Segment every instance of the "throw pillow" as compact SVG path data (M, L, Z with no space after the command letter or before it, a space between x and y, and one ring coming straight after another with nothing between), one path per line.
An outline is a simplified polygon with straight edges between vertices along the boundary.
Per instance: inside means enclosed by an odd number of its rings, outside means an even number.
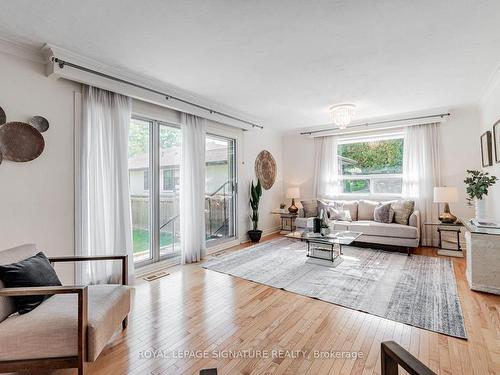
M389 218L389 223L395 222L394 221L394 217L395 213L392 207L392 203L391 206L389 213L390 217Z
M393 218L393 215L391 215L391 203L387 203L383 204L381 203L375 208L374 213L374 219L376 222L385 223L391 223Z
M36 253L36 255L16 263L5 265L0 265L0 278L7 288L14 287L62 286L62 285L53 268L43 252ZM30 312L43 302L43 301L51 296L21 296L13 297L14 304L18 313L23 314Z
M358 215L358 201L335 201L334 204L336 209L349 210L351 219L355 221L359 220Z
M400 200L391 204L394 214L394 222L404 225L408 225L409 218L414 210L414 201L408 200Z
M328 208L329 216L330 220L351 221L351 217L350 212L351 211L347 210L338 209L331 207Z
M318 205L316 200L310 200L304 201L306 200L300 202L302 203L304 213L304 217L308 218L309 217L317 217L318 215Z
M329 207L328 203L325 202L321 200L317 200L317 214L320 215L322 210L329 218Z
M366 200L360 200L358 204L358 220L374 220L374 212L375 208L379 205L379 202Z

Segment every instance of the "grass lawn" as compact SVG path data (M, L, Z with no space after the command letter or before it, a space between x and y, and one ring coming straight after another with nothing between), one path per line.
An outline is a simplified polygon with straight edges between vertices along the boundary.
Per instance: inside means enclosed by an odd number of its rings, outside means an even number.
M133 252L136 253L148 250L150 246L150 234L148 230L135 228L133 230ZM160 232L160 247L166 246L173 243L173 237L171 233Z

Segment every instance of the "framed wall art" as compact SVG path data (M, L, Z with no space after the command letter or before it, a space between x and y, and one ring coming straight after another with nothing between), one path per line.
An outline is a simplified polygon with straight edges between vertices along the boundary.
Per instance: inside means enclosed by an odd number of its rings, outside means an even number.
M492 136L491 131L486 131L486 132L482 134L480 139L481 143L481 148L482 166L484 167L491 166L493 165L492 154Z
M500 120L498 120L493 126L493 140L495 155L495 161L496 163L500 163Z

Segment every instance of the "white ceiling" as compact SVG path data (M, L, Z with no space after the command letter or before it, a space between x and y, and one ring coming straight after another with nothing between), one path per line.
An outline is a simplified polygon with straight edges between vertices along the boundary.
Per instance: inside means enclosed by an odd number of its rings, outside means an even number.
M37 45L48 42L109 64L145 74L263 119L264 125L278 129L289 129L328 123L328 106L343 102L355 103L358 107L357 118L367 118L447 106L452 107L477 102L500 60L500 0L403 0L325 1L287 0L278 1L182 0L178 1L96 0L0 0L0 34L16 37Z

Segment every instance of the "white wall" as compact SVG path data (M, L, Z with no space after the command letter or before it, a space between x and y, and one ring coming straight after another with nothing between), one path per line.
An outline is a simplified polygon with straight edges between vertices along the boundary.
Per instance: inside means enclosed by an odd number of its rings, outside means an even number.
M473 208L467 205L463 181L466 169L479 169L480 157L477 146L479 115L477 109L473 107L456 108L451 111L452 115L450 119L440 125L441 134L441 173L443 185L454 186L459 189L460 203L450 204L452 211L459 216L473 216ZM303 199L313 198L314 160L314 140L306 136L298 135L298 132L289 132L283 138L283 160L285 160L283 180L284 189L290 186L300 186L301 194Z
M491 131L493 137L493 126L500 118L500 78L490 88L486 95L482 99L480 103L480 131L478 136L489 130ZM486 214L488 218L500 221L500 182L497 182L495 186L492 187L486 200ZM494 145L492 145L493 149L493 166L483 168L484 171L496 176L500 179L500 163L495 163L495 156ZM477 148L479 154L479 140L476 140Z
M73 130L74 126L73 93L80 90L80 86L66 81L56 81L48 79L44 73L44 65L22 59L0 52L0 105L5 111L9 121L28 121L34 114L46 117L50 123L50 129L43 134L45 141L45 149L41 156L33 161L25 163L17 163L5 161L0 165L0 250L24 243L37 243L40 250L51 256L74 254L73 163ZM58 265L63 281L68 283L72 278L72 265Z
M248 239L246 231L251 229L249 198L250 184L252 180L257 181L254 170L256 156L263 150L269 151L275 159L277 164L277 174L275 184L268 190L263 190L259 208L259 229L263 230L264 235L278 230L280 225L279 216L270 213L272 209L279 208L279 204L282 198L282 182L284 165L282 155L282 136L280 132L264 129L255 129L243 133L242 146L242 164L240 171L239 191L240 231L239 235L242 242Z
M478 148L479 142L479 113L477 107L465 107L451 110L452 116L449 121L445 122L440 125L441 133L441 173L443 185L457 187L459 192L459 203L450 203L451 210L456 216L463 217L474 217L474 207L467 204L464 181L467 169L480 169L480 153Z

